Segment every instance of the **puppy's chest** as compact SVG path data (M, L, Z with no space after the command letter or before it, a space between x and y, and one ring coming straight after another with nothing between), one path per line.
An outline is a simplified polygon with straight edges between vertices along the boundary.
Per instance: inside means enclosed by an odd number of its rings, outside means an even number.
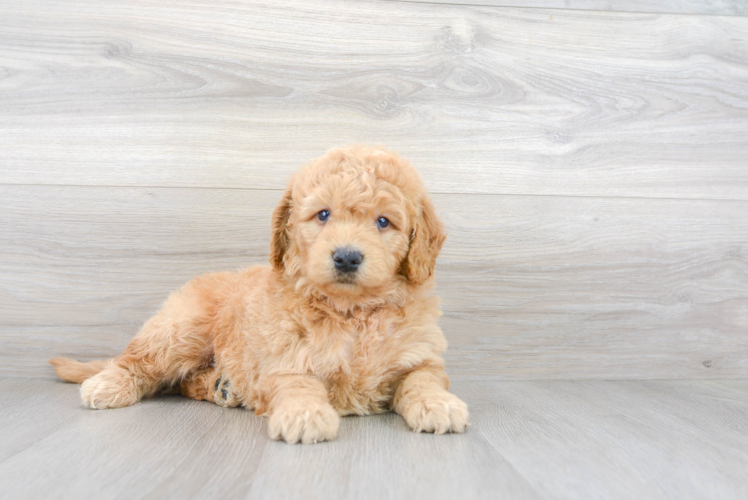
M384 369L390 362L391 345L396 341L397 333L396 328L393 324L372 326L364 324L338 332L335 336L330 338L330 342L327 346L320 345L321 349L316 354L327 362L331 373L343 372L352 376L358 375L362 372L369 372L378 368Z
M314 374L324 379L335 380L352 385L368 385L372 382L361 380L385 375L394 361L394 352L398 342L398 328L392 322L371 324L362 322L347 325L327 331L321 330L313 332L306 340L307 366L311 367Z
M364 329L357 331L346 332L334 353L325 365L319 365L318 375L328 383L332 404L343 414L354 413L358 414L375 413L387 410L390 397L390 387L398 372L398 358L394 353L399 350L394 348L397 343L397 331L393 325L380 329Z

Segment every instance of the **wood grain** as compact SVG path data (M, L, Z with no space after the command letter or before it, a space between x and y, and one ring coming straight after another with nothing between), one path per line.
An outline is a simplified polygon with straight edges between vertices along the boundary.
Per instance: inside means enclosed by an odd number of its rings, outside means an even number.
M420 168L433 192L676 198L748 199L748 19L740 17L694 16L458 6L399 2L203 2L191 0L175 4L152 0L85 1L34 0L4 5L0 26L1 87L0 102L1 184L40 184L281 188L289 172L333 146L354 141L383 143L403 153Z
M676 2L665 0L393 0L397 1L418 2L430 4L446 4L457 5L534 8L576 10L596 10L618 12L664 13L681 14L724 15L737 15L744 16L748 15L748 4L742 0L680 0Z
M453 377L552 378L709 378L746 377L748 369L748 208L745 202L476 195L438 195L433 198L450 234L437 266L438 291L445 312L443 327L450 343L448 366ZM52 376L46 358L61 355L90 359L116 355L170 292L197 274L267 262L270 215L281 192L257 190L8 186L0 188L0 210L5 215L0 230L0 288L2 299L0 370L4 375Z
M69 386L71 390L62 390L55 384L43 384L24 382L19 379L0 379L0 450L0 463L23 451L75 421L81 415L79 401L75 400L73 386ZM39 411L40 408L55 410L53 411ZM6 495L7 491L0 494Z
M566 10L395 2L228 1L224 2L133 0L32 0L3 5L0 35L0 375L52 376L44 360L56 354L88 359L115 355L172 290L197 274L266 262L270 213L290 172L332 146L353 141L383 143L403 153L421 170L451 233L439 263L438 283L445 313L443 325L451 346L447 356L452 377L555 378L715 378L748 376L748 140L748 22L741 2L632 2L569 0ZM649 13L578 10L641 10Z
M748 452L748 441L745 437L745 417L748 413L748 400L743 391L747 382L719 383L702 381L656 382L541 382L464 384L466 401L481 401L473 406L473 428L495 447L528 481L543 498L742 498L748 491L744 473Z
M745 464L748 459L748 381L563 382L559 381L506 382L492 381L454 382L452 390L470 405L472 425L464 435L437 436L411 433L397 414L343 418L338 440L313 446L289 445L267 440L266 420L242 409L224 409L208 403L170 397L152 399L121 410L91 411L80 406L77 386L55 382L14 379L0 382L0 401L11 403L2 407L1 422L13 421L13 432L28 435L38 430L38 439L22 443L14 453L0 458L0 482L5 498L69 498L269 498L280 499L353 498L370 499L395 498L488 498L727 499L744 499L748 491ZM69 422L48 433L41 432L44 423L56 420ZM1 439L9 438L4 425Z

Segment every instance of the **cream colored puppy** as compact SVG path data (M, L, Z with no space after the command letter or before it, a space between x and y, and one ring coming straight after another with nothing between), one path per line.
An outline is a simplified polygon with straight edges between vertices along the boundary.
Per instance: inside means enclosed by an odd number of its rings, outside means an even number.
M273 215L270 265L197 277L169 297L159 312L145 324L123 353L112 360L83 363L61 357L51 360L62 379L80 383L83 403L95 409L123 407L160 392L176 390L189 397L226 406L244 406L269 417L269 436L289 442L312 443L336 438L340 415L378 413L394 409L413 430L438 433L463 432L468 424L468 406L448 391L449 382L441 355L447 344L437 322L440 315L437 298L431 295L435 262L446 236L416 169L396 154L380 148L353 146L331 150L299 171L292 179Z

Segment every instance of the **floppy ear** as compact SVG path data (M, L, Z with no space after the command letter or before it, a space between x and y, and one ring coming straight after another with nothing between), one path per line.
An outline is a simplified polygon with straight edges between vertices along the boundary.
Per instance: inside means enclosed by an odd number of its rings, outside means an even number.
M421 284L428 280L433 274L437 257L446 238L442 223L438 218L430 198L424 194L421 201L418 214L412 230L409 252L405 260L404 273L408 280L416 284Z
M279 269L284 269L283 258L289 246L290 240L287 232L289 219L291 212L291 198L292 190L290 184L279 203L273 212L271 228L270 257L270 261L274 268Z

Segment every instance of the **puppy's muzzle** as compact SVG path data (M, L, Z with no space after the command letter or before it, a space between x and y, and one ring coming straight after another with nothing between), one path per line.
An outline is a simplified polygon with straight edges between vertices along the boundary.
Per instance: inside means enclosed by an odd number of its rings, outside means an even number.
M339 248L335 250L332 256L336 271L343 273L352 273L356 272L363 259L361 252L353 248L347 247Z

